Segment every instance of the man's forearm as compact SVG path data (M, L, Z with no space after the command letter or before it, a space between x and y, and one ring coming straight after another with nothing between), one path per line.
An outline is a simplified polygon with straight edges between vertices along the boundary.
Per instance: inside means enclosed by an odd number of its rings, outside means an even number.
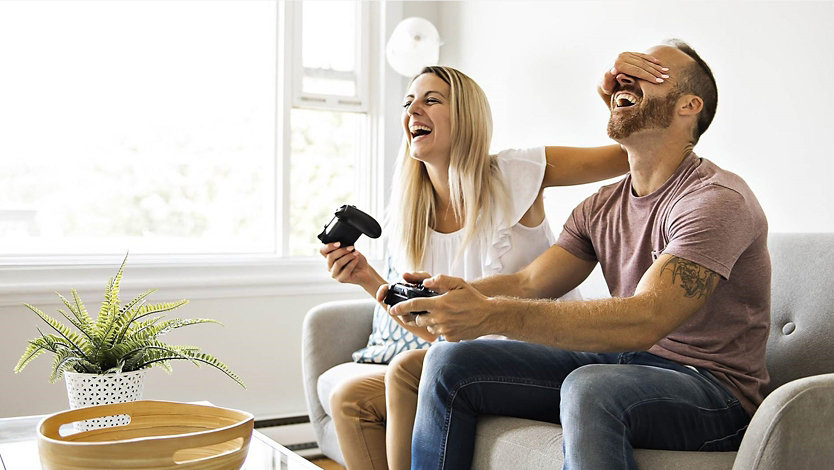
M516 273L512 274L504 274L496 275L474 281L470 283L474 288L484 295L490 297L502 296L511 297L526 298L533 297L528 289L525 288L524 278L521 273Z
M494 297L490 299L489 316L491 324L490 331L515 339L572 350L600 352L630 351L648 349L657 339L654 317L654 307L651 296L627 297L585 301L534 300L504 297Z

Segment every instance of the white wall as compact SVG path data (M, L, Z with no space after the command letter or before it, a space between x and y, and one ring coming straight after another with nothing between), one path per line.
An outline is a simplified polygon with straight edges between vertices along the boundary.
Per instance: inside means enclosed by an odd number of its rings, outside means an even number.
M620 50L642 51L668 38L675 37L688 41L711 66L718 82L719 103L715 120L696 148L697 153L742 176L757 195L769 219L771 232L834 231L834 212L826 206L834 200L830 140L834 125L834 53L833 2L668 1L582 1L524 2L518 1L440 2L441 62L461 69L481 84L491 101L495 126L493 149L539 145L598 145L608 142L605 131L608 114L594 88ZM559 229L572 208L599 185L547 190L548 211L553 227Z

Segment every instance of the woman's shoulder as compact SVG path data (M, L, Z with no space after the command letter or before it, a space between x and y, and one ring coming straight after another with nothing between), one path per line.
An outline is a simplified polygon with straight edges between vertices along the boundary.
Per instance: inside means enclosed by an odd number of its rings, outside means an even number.
M499 152L495 157L498 165L498 169L508 188L518 191L517 186L525 187L536 186L536 194L544 178L546 166L546 159L544 146L524 149L509 149ZM515 196L515 194L510 194L510 196Z
M545 147L535 147L520 149L506 149L499 152L495 157L500 165L511 162L515 163L522 162L527 162L539 166L543 166L546 164Z
M545 153L544 146L526 149L510 149L499 152L496 157L500 173L508 193L509 199L513 201L513 218L514 223L526 212L539 193L544 176L546 167Z

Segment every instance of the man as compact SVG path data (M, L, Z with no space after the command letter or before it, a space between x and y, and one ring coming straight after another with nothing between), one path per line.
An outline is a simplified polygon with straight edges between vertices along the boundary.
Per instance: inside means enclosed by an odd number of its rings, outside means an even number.
M711 70L686 43L674 42L639 53L622 53L598 88L611 109L607 133L628 151L630 172L624 180L599 190L573 210L556 244L519 273L492 277L471 283L443 275L425 279L423 285L445 295L404 301L388 312L456 341L497 333L519 341L486 340L440 343L429 349L422 374L412 450L412 468L470 468L477 417L481 414L505 415L562 423L566 469L636 469L632 447L680 450L731 450L737 448L751 416L761 400L760 387L769 380L763 359L769 326L770 276L766 219L754 195L742 179L693 154L692 149L713 118L718 98ZM587 301L552 301L582 282L599 262L613 298ZM427 277L413 273L411 281Z

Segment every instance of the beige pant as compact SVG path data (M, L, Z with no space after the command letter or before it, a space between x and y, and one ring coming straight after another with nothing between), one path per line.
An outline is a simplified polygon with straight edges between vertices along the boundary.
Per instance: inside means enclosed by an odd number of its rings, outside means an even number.
M393 470L410 469L411 457L411 438L416 412L418 386L426 349L403 352L394 357L386 371L353 378L339 385L330 397L331 411L340 447L348 470L385 469L389 467Z

